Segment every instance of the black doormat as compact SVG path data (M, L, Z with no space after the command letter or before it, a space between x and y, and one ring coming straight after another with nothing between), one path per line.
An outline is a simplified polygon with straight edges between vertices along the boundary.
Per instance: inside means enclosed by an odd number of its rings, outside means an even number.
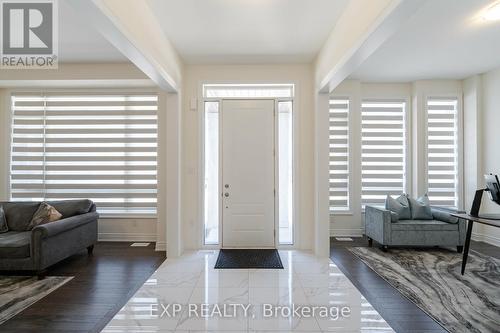
M278 252L276 249L221 249L220 251L214 269L248 269L252 268L271 269L284 269Z

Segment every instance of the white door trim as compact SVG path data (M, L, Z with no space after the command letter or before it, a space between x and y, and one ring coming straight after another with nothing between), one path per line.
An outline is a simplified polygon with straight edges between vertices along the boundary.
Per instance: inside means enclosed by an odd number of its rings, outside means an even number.
M254 99L273 99L277 108L277 103L290 101L293 104L292 115L293 164L292 169L293 185L293 210L292 214L293 224L293 244L279 244L279 225L275 222L276 230L275 246L279 249L299 249L304 248L301 237L301 232L303 228L301 220L301 205L299 201L301 192L300 179L300 158L301 154L300 147L301 134L300 125L300 108L301 102L300 93L300 82L293 80L287 82L295 86L295 93L293 97L279 98L251 98ZM210 101L222 103L222 98L206 98L203 94L203 84L260 84L264 85L273 84L277 81L243 80L229 81L223 80L209 80L211 81L198 80L197 99L197 109L192 111L198 112L198 157L199 155L197 176L198 182L198 208L196 228L197 232L195 237L198 248L208 250L221 248L221 225L219 220L219 244L212 245L204 243L204 159L205 145L204 141L205 119L205 103ZM275 208L276 216L276 221L279 221L279 211ZM223 98L226 99L243 99L241 98ZM278 126L278 119L276 119L275 125ZM278 168L278 163L275 163L275 167ZM277 153L278 155L278 147L275 147ZM274 204L279 204L277 199Z

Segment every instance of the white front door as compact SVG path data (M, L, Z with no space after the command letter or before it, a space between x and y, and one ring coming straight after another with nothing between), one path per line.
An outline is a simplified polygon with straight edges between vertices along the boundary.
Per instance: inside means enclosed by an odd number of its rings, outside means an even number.
M274 165L274 100L223 100L222 105L222 130L221 134L222 148L222 244L223 248L263 248L275 246L274 227L275 216Z

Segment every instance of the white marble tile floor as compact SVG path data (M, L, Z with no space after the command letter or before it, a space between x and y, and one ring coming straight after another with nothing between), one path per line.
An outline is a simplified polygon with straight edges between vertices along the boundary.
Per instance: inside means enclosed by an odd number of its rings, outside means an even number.
M385 333L394 332L388 324L329 258L318 258L311 253L300 251L279 251L285 269L213 269L219 251L198 251L188 253L176 259L167 259L101 332L109 333L223 332L308 332Z

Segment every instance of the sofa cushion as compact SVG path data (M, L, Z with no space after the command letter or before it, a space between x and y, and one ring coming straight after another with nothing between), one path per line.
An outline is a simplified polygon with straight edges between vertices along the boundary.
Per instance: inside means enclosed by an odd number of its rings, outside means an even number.
M30 257L30 246L31 232L29 231L20 232L14 231L10 231L5 233L0 234L0 258L7 258L11 259L16 258L25 258Z
M389 195L387 195L385 202L385 208L388 210L397 214L399 219L405 220L407 219L411 219L411 215L410 206L407 196L405 194L401 194L400 196L395 199L393 198Z
M432 213L429 198L426 194L416 199L408 198L410 204L411 214L411 220L434 220Z
M93 202L87 199L81 200L74 200L52 201L47 201L48 204L54 207L57 211L61 213L63 218L71 217L72 216L84 214L89 212L92 206Z
M28 227L33 215L39 207L40 202L4 202L2 204L4 209L7 222L10 231L27 231Z
M0 205L0 233L4 233L8 231L9 230L8 227L3 206Z
M458 231L458 227L457 224L452 224L436 220L399 220L398 222L392 223L391 229L394 230L419 231Z
M444 222L451 223L455 224L458 223L459 219L455 217L451 216L451 213L443 210L432 208L432 213L435 220L443 221Z

